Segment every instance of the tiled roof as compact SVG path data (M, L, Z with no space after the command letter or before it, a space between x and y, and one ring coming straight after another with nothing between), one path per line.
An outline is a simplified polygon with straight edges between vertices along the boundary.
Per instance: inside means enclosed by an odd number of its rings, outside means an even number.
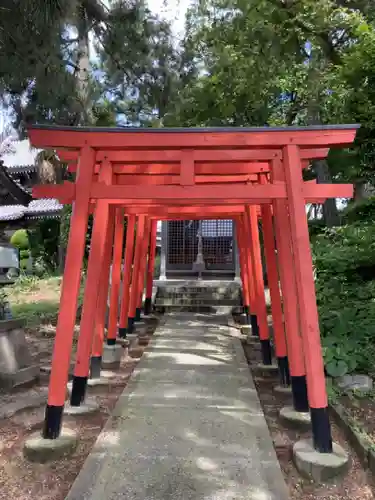
M44 215L49 215L51 216L56 215L62 210L63 206L57 200L53 199L39 199L37 200L32 200L27 207L21 205L7 206L0 206L0 221L9 221L18 220L24 218L28 219L31 218L37 218Z
M41 151L31 147L28 139L18 141L13 141L11 145L11 152L2 156L2 160L4 165L11 171L21 167L21 168L30 167L33 169L35 168L35 161L38 154Z

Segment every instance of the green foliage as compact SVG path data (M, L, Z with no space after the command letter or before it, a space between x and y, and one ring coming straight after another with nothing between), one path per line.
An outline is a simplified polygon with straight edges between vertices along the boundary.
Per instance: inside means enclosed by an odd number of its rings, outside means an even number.
M0 320L4 320L6 315L6 311L8 303L8 297L6 291L2 286L0 289Z
M350 204L345 211L344 216L345 220L350 224L358 221L362 221L366 223L371 222L375 222L375 197L371 197L359 202Z
M373 360L375 355L375 303L373 299L375 295L375 225L370 223L366 224L362 222L324 231L324 233L316 237L313 246L313 254L316 273L316 288L325 363L327 372L332 376L336 376L351 372L355 370L374 374Z
M10 243L16 247L20 250L29 250L30 246L28 235L26 230L25 229L21 229L16 231L15 232L10 239Z
M56 271L58 264L58 254L60 231L60 221L53 219L45 219L40 221L28 232L30 244L30 249L34 264L38 271L38 272L42 274L46 272L50 273Z

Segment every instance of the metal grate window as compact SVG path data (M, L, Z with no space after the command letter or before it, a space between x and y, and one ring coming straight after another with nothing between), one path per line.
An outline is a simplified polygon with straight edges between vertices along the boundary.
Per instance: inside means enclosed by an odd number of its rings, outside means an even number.
M230 271L234 270L233 237L233 221L229 219L227 220L207 220L201 221L202 244L203 256L207 271L214 270ZM167 258L167 268L177 270L191 270L196 259L198 250L198 239L200 223L197 219L188 221L168 221Z

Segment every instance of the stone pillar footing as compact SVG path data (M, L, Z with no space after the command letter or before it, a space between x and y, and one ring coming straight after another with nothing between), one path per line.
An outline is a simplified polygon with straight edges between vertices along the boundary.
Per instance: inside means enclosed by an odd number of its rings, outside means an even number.
M55 439L47 439L42 437L40 432L36 432L27 439L24 445L24 453L25 457L34 462L43 463L50 461L56 460L68 454L73 453L77 446L78 442L78 434L71 429L63 428L59 436Z
M315 450L311 440L300 440L293 445L293 459L297 469L302 475L319 483L326 482L333 478L348 471L349 458L347 452L339 445L333 442L333 448L332 453L321 453Z
M87 415L99 411L99 406L98 402L94 399L87 398L86 400L82 402L79 406L73 406L69 403L65 405L64 410L64 414L73 416L77 415Z
M107 369L115 369L120 367L121 359L124 351L122 346L118 344L116 345L107 345L105 344L103 348L102 359L102 368Z
M309 412L299 412L295 410L292 406L286 406L280 409L279 414L280 418L287 426L306 430L311 428L311 417Z
M278 385L273 388L274 392L287 396L292 396L292 390L290 386L286 386Z

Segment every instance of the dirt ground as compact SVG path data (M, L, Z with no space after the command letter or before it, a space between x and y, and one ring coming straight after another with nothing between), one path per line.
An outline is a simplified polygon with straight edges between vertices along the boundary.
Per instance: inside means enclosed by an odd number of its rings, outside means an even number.
M64 417L64 423L73 425L80 433L80 444L73 455L61 460L41 465L31 463L23 458L23 443L31 433L42 428L55 327L55 319L58 308L60 281L58 277L39 282L32 280L12 289L11 299L12 309L16 317L24 317L26 321L26 336L34 359L41 367L41 379L32 388L21 389L13 393L0 393L0 500L63 500L71 486L139 360L145 347L135 345L123 359L121 367L108 387L90 388L89 395L97 398L100 405L100 413L78 418ZM277 382L276 378L262 378L253 373L256 385L284 475L290 490L290 500L366 500L375 499L373 478L364 471L357 456L349 447L340 429L333 425L333 438L350 452L351 459L350 470L346 476L330 484L315 484L300 477L293 464L291 457L292 444L299 439L310 435L285 428L278 419L278 411L284 405L291 403L290 398L273 392L273 387ZM375 401L372 397L361 398L342 396L341 400L368 432L375 434ZM260 352L244 343L244 350L250 364L260 360ZM158 322L154 321L148 325L148 331L151 335Z
M73 455L59 460L41 465L30 462L23 457L23 443L31 433L42 428L46 399L49 369L53 343L54 324L46 324L41 327L27 329L27 336L35 360L39 362L43 369L39 383L30 388L24 388L10 394L6 393L0 394L0 500L60 500L64 499L82 466L101 430L108 418L119 396L125 387L145 348L138 345L136 341L123 358L120 370L116 371L110 385L106 387L90 387L88 391L89 397L95 397L100 405L100 411L95 414L72 418L64 416L64 425L74 427L79 433L80 439L78 448ZM151 336L156 327L157 320L148 322L147 331Z
M274 443L281 467L290 491L290 500L366 500L375 499L375 485L373 476L364 470L356 454L350 447L344 437L343 433L336 425L332 424L332 431L333 439L347 450L350 454L350 468L345 477L336 480L328 484L316 484L300 476L293 464L292 457L292 446L298 440L310 437L311 433L288 429L280 421L278 417L279 408L291 404L291 397L274 393L273 388L277 383L277 376L261 376L253 371L253 375L263 409ZM260 361L260 350L242 342L249 365Z
M354 393L349 393L341 395L338 399L340 403L344 405L349 414L359 429L363 429L375 445L375 392L371 391L369 394Z

